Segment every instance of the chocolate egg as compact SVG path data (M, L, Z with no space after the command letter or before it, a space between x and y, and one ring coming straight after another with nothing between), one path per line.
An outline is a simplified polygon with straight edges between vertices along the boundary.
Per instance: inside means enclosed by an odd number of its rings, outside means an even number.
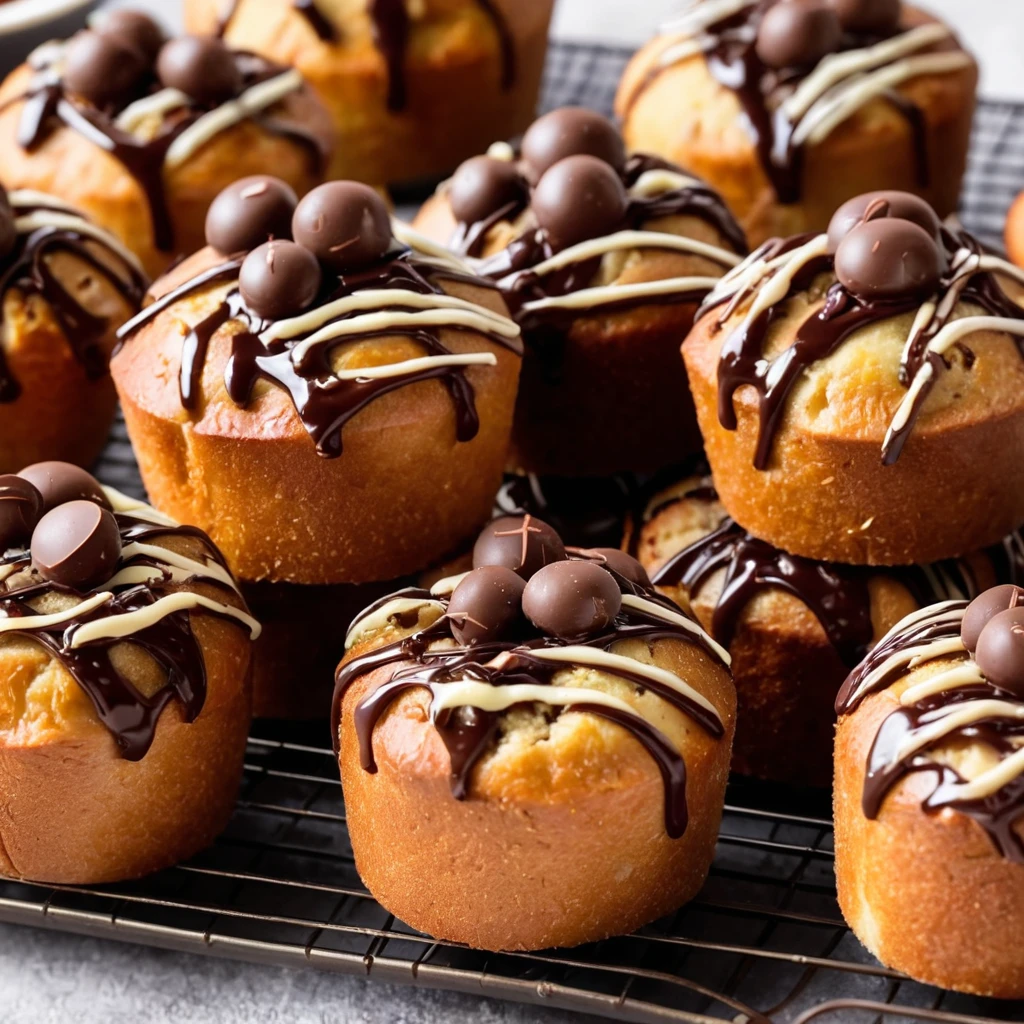
M812 66L838 49L842 34L842 28L837 13L822 0L783 0L766 10L758 28L755 47L757 55L766 66L777 69Z
M511 570L524 579L528 579L546 565L564 560L566 556L564 545L556 531L546 523L529 515L521 517L512 516L497 518L485 528L477 540L473 552L473 567L502 566Z
M992 617L982 629L978 638L975 657L979 669L989 681L1001 689L1024 697L1024 606L999 612Z
M836 13L843 29L853 32L877 34L884 34L895 30L899 24L902 6L900 0L825 0Z
M455 639L463 645L483 643L508 638L522 622L522 596L526 583L515 571L502 566L483 566L468 572L452 593L446 613Z
M961 638L967 650L973 653L977 646L979 636L986 624L997 614L1018 606L1024 607L1024 590L1010 583L992 588L982 593L969 604L963 616L961 627Z
M27 480L18 475L0 475L0 552L27 545L34 529L43 513L43 498L37 489Z
M485 156L478 156L464 162L456 171L449 185L448 194L453 214L458 221L467 224L472 224L482 221L504 207L522 200L525 195L526 187L514 163Z
M931 236L937 244L941 244L942 234L942 223L934 209L926 201L911 193L893 190L882 190L863 194L843 203L832 217L828 229L829 251L834 254L842 241L853 229L866 221L890 217L910 221L917 224Z
M621 607L621 591L613 576L605 569L592 562L574 560L552 564L540 570L528 581L523 594L523 610L527 618L544 633L566 641L579 640L599 634L610 626Z
M310 306L316 297L322 281L322 273L317 259L309 250L294 242L286 240L278 240L265 243L249 253L242 264L239 275L239 289L248 308L264 320L280 320L296 315Z
M155 20L143 12L129 9L118 9L104 14L94 26L94 30L101 35L117 39L133 48L150 64L154 62L167 39L162 28Z
M140 89L150 70L146 62L137 50L116 37L85 30L72 37L65 49L62 79L66 88L98 107L119 105L133 98Z
M584 241L606 235L623 227L628 204L628 196L619 175L606 163L593 156L570 156L550 168L538 182L531 203L538 224L546 233L553 248L558 251Z
M258 175L240 179L220 192L209 208L205 223L206 242L225 255L250 251L271 239L290 239L292 218L298 201L295 191L285 181L266 175Z
M625 552L615 548L593 548L585 553L590 556L598 556L598 564L617 574L635 586L649 589L652 585L647 572L638 560Z
M910 299L928 294L936 289L945 268L945 257L931 236L917 224L904 220L888 218L865 222L855 227L838 246L835 257L835 273L842 285L853 295L866 301Z
M221 40L213 37L186 35L167 42L160 50L156 67L161 82L165 87L176 88L199 104L206 106L216 106L233 98L241 91L243 80L233 53Z
M316 256L324 266L338 274L350 273L363 269L381 259L391 247L392 239L390 216L386 205L378 193L368 186L351 181L333 181L315 188L299 202L292 220L292 237Z
M535 183L547 170L568 156L589 155L600 159L621 173L626 161L626 149L620 133L609 119L592 110L576 107L564 107L550 112L534 122L522 138L521 153L525 168Z
M120 533L116 520L110 512L91 501L75 500L58 506L45 514L35 527L31 540L32 565L47 581L80 591L90 589L111 578L116 571L122 548Z
M87 500L109 509L110 504L100 483L87 471L69 463L57 461L48 461L33 464L21 470L17 475L32 484L42 497L44 513L64 503L76 500Z

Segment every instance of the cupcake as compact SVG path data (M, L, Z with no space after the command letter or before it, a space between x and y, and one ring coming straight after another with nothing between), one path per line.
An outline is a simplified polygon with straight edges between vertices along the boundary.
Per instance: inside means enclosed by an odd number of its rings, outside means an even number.
M924 983L989 997L1024 998L1024 966L1019 947L1020 923L1024 909L1024 591L1009 585L986 591L969 604L963 601L935 605L900 621L845 683L836 706L841 715L836 742L835 839L838 894L842 913L860 940L885 964Z
M5 550L0 571L0 801L5 809L0 827L0 873L9 877L56 884L93 884L137 877L189 857L211 842L228 822L240 780L250 715L249 664L251 640L259 631L217 549L199 529L180 526L149 507L99 485L88 473L68 463L46 462L0 478L0 545Z
M0 87L0 133L5 155L0 171L0 182L8 188L31 189L59 195L119 238L155 276L177 255L192 252L203 243L203 219L215 195L239 177L272 170L300 194L322 181L334 141L329 116L295 69L228 47L218 40L187 35L167 41L161 28L146 15L131 10L101 14L94 26L63 43L48 43L34 52Z
M1017 300L1024 272L989 253L963 229L942 226L933 208L908 193L884 192L859 197L838 209L826 234L768 242L722 280L708 298L683 351L707 453L723 506L750 533L792 554L829 561L886 565L937 561L994 544L1024 523L1024 480L1017 465L1024 441L1024 307Z
M814 561L787 553L751 535L725 513L710 477L697 475L677 480L675 484L653 494L628 530L626 548L636 556L660 592L691 612L730 654L739 707L732 766L739 773L787 783L821 786L831 785L836 694L847 675L888 630L908 613L942 600L971 599L997 583L1024 581L1024 540L1018 532L989 549L930 565L873 568Z
M339 669L333 718L355 865L376 900L403 921L437 938L492 950L517 950L576 945L631 931L676 909L698 892L710 867L722 811L736 710L726 653L697 623L655 592L638 562L614 549L567 549L552 527L529 516L497 519L476 540L471 571L424 589L403 590L369 607L349 628L347 657Z
M0 314L4 340L0 352L0 472L11 472L30 462L58 459L88 466L97 458L105 442L115 413L116 397L107 369L117 326L138 311L148 281L137 258L116 239L62 201L42 193L20 190L8 194L0 188Z
M701 448L678 349L702 300L746 250L743 235L717 195L699 181L665 161L639 154L628 157L616 128L602 116L579 108L563 108L542 117L525 134L519 156L503 144L465 163L425 206L415 223L418 230L475 260L477 272L495 281L523 329L526 348L510 461L513 468L535 474L581 476L658 469Z
M898 0L795 0L776 4L753 0L706 0L692 5L635 55L622 78L616 104L628 146L686 165L720 191L755 246L770 237L824 230L835 208L865 191L896 188L920 194L944 217L956 210L967 157L978 75L976 64L945 24Z
M298 69L329 107L339 141L329 176L375 183L398 183L437 178L488 145L496 137L512 137L525 130L535 113L546 52L552 0L371 0L185 0L186 23L193 32L216 33L231 46Z

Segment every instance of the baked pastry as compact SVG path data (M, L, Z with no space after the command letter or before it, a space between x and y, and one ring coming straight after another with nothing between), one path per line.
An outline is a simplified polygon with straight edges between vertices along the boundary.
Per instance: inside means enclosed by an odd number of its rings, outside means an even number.
M181 526L146 506L98 484L88 473L67 463L46 462L0 478L0 544L6 552L0 585L0 755L0 874L52 884L91 884L141 876L190 856L209 844L228 822L239 785L250 716L249 640L259 632L217 550L199 529Z
M841 716L836 743L835 842L838 895L843 914L861 941L884 963L922 982L985 996L1012 998L1024 997L1024 960L1020 957L1019 935L1024 906L1024 613L1021 589L1006 585L986 592L972 602L948 602L920 611L900 622L844 684L837 706Z
M157 506L184 521L199 524L215 539L235 574L246 581L328 584L390 580L425 568L454 551L486 521L500 481L511 425L521 354L519 334L496 290L458 260L394 227L411 245L399 243L381 197L366 185L337 182L315 188L295 208L282 181L262 178L243 180L219 196L208 217L208 245L155 284L152 304L120 331L125 341L111 366L147 490Z
M435 179L497 139L521 134L535 114L546 51L552 0L371 0L193 0L185 0L185 18L191 31L220 34L230 45L297 68L328 105L339 139L329 176L381 184Z
M116 396L107 369L117 326L138 310L148 281L136 257L113 237L58 199L45 194L20 190L8 194L0 187L0 319L4 336L0 349L0 472L12 472L29 462L60 459L88 466L97 458L107 438L116 407Z
M338 670L333 720L356 868L376 899L401 920L438 938L496 951L576 945L632 930L674 910L696 894L710 869L723 803L736 712L727 654L691 619L653 591L639 563L615 549L567 549L550 525L528 516L502 518L487 526L474 547L472 571L437 583L431 590L403 590L367 609L348 631L349 655Z
M519 158L504 144L463 164L418 215L416 229L479 261L477 271L497 282L523 329L526 350L510 459L513 468L538 474L583 476L658 469L701 448L678 350L701 300L746 249L743 235L715 193L697 180L659 159L627 154L617 130L604 116L578 108L562 108L536 120L524 137Z
M966 164L978 76L977 66L946 25L899 0L794 0L779 5L753 0L703 0L671 22L633 58L621 81L616 103L627 145L685 165L718 189L756 246L770 237L824 230L836 206L865 191L897 188L920 194L945 217L956 210Z
M625 548L638 559L659 591L693 614L718 642L730 651L739 709L732 765L734 771L776 781L817 786L831 785L836 694L849 672L893 625L910 612L941 600L970 599L999 582L1024 583L1024 540L1018 532L989 549L931 565L872 568L814 561L789 554L753 537L726 514L709 476L694 475L650 495L627 532Z
M883 565L935 561L994 544L1024 522L1024 479L1018 471L1018 455L1024 444L1024 307L1014 298L1024 280L1021 270L987 252L963 229L942 226L933 210L913 195L889 192L862 196L839 208L827 234L767 243L721 282L707 300L683 351L707 453L724 507L749 532L791 553L824 560Z
M0 85L0 137L5 155L0 170L0 183L9 188L33 189L57 195L81 210L135 251L150 275L163 271L176 255L193 252L203 241L203 221L209 204L222 189L240 177L271 170L301 194L322 181L334 142L329 116L296 69L227 47L217 40L185 36L166 41L162 29L144 13L117 10L99 16L94 26L63 43L48 43L36 51Z

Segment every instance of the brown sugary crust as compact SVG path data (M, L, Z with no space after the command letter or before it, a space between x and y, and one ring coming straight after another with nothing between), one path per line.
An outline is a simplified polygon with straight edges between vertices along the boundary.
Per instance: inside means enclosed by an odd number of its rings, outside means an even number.
M841 912L862 943L882 962L924 983L979 995L1000 998L1024 998L1024 959L1020 954L1024 908L1024 867L1000 856L980 826L962 814L947 810L931 816L920 807L934 783L928 774L913 775L897 785L885 801L877 821L864 818L861 802L867 757L880 724L899 704L891 689L869 697L854 713L840 720L836 738L835 811L836 878Z
M250 644L246 631L198 611L190 615L206 664L208 694L203 709L194 723L184 723L180 705L173 700L160 716L152 747L139 762L121 759L112 736L101 723L78 685L35 644L0 649L0 675L6 688L25 687L26 681L44 670L63 674L57 690L64 694L56 725L46 723L38 732L4 729L0 738L0 875L56 884L95 884L139 877L188 858L212 842L229 821L240 781L251 710L251 694L248 676Z
M468 800L456 802L450 791L448 753L427 715L429 693L409 690L377 724L372 742L379 771L370 775L360 765L352 711L362 698L391 676L388 667L358 677L343 704L340 763L351 842L359 873L377 900L403 921L438 938L489 950L521 950L572 946L631 931L678 908L698 892L710 867L722 811L734 719L734 697L727 672L688 644L660 641L653 647L655 663L679 673L714 702L727 724L726 737L716 741L672 709L666 708L667 727L675 731L687 766L688 829L680 840L669 840L665 834L663 785L656 764L630 734L589 714L563 714L559 732L531 743L506 738L474 771Z
M793 205L780 205L763 168L735 94L712 78L704 59L698 55L659 71L656 64L672 37L655 37L632 58L620 83L616 104L628 148L662 156L700 176L721 193L747 233L752 247L769 238L824 230L837 207L854 196L879 189L899 189L917 193L929 201L943 217L956 211L967 156L978 75L976 66L949 74L920 76L897 87L898 92L922 111L926 133L930 184L922 188L917 174L914 136L907 119L883 97L866 104L820 143L803 149L802 199ZM913 25L936 20L904 4L904 22Z
M113 359L111 367L147 491L156 506L179 521L199 525L213 538L237 576L244 580L319 584L356 583L393 579L424 568L448 555L488 519L500 480L510 432L520 357L475 332L442 329L438 336L451 351L492 351L498 365L467 368L466 375L475 391L481 430L471 442L456 442L454 405L441 381L417 382L380 397L356 414L343 428L344 453L335 460L319 457L285 390L261 382L248 406L240 408L229 398L223 383L233 324L221 329L212 338L201 384L202 395L194 414L182 407L178 383L183 339L189 328L215 309L227 288L213 287L177 302L139 330ZM198 253L153 286L159 296L219 261L209 248ZM446 290L498 312L508 313L495 290L451 282ZM406 340L379 338L368 344L372 350ZM402 357L423 353L419 346Z
M388 73L386 62L375 43L365 0L317 0L318 9L337 29L337 42L320 40L306 19L294 10L293 0L241 0L225 36L230 44L297 67L329 108L339 140L329 177L361 180L374 184L435 179L498 139L510 138L524 131L535 115L553 0L493 0L511 33L515 54L515 78L510 88L502 89L500 41L489 18L476 0L426 0L414 14L404 63L408 102L404 111L387 110ZM186 0L185 21L189 31L207 33L215 30L223 6L219 0Z
M24 103L20 100L33 73L24 65L13 72L0 87L0 140L5 155L0 171L0 184L9 189L28 188L55 195L76 207L119 238L140 258L151 277L161 273L180 254L190 253L204 245L205 216L210 203L226 186L245 176L268 172L287 181L300 196L324 180L309 146L263 128L253 120L244 121L216 135L183 164L164 174L168 208L174 228L174 250L166 253L156 248L148 200L144 191L120 161L69 127L56 125L41 144L28 153L16 141ZM333 151L333 132L327 112L308 87L289 96L270 110L276 118L298 124L317 138L328 154Z

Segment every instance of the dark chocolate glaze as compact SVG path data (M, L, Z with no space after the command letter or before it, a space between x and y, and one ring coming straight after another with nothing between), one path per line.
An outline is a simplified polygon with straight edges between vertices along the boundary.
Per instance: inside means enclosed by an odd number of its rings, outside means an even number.
M294 0L294 6L297 12L303 16L320 39L326 42L333 42L337 40L338 34L333 24L321 11L316 0Z
M534 652L567 646L563 641L544 636L463 646L456 643L447 618L443 615L431 625L400 640L347 660L338 670L332 712L332 735L337 753L343 699L349 687L359 677L385 666L395 666L390 678L363 699L353 711L363 769L376 772L372 743L373 728L392 703L407 690L464 679L496 686L522 684L547 685L567 664L545 661ZM639 716L584 702L578 705L544 707L553 718L565 711L586 711L616 722L637 739L656 762L665 783L665 830L672 839L681 836L686 829L685 762L671 742ZM467 797L474 767L489 750L500 733L503 714L458 707L434 716L434 723L451 756L451 788L456 800ZM605 634L578 642L604 652L623 639L639 639L651 644L664 638L696 644L717 661L718 656L702 637L638 609L624 606ZM719 739L724 733L720 719L674 689L626 669L600 669L655 693L691 718L710 735ZM678 607L651 589L642 588L613 573L623 593L639 595L679 615ZM447 606L447 598L432 598L427 590L408 589L376 602L364 615L399 596L435 600ZM449 639L454 646L430 649L432 644ZM586 551L573 549L569 557L587 558ZM492 660L503 654L500 667ZM404 628L415 625L414 617Z
M342 453L342 428L356 413L380 396L417 382L439 379L448 390L456 411L456 439L466 442L476 436L479 426L474 393L462 366L435 366L390 377L342 380L332 374L329 358L332 347L359 339L348 336L312 349L300 366L293 363L292 350L303 337L264 343L259 334L272 325L249 311L236 285L213 312L190 330L183 343L179 385L183 407L195 410L209 342L219 329L232 320L244 327L231 335L231 353L225 371L225 386L231 399L242 408L249 404L256 382L263 379L287 391L320 456L334 458ZM366 289L404 289L426 294L443 294L442 281L447 280L486 286L488 282L417 258L409 249L389 253L385 260L365 271L340 277L328 274L314 308ZM122 345L140 328L173 303L211 285L237 279L240 261L231 260L205 271L146 308L118 332ZM390 328L358 336L363 339L379 336L403 336L415 340L430 355L450 354L434 331L418 328ZM521 356L522 350L518 342L487 332L485 336ZM381 309L400 310L400 305Z
M49 627L33 627L5 632L4 637L22 636L38 643L72 675L91 701L101 722L112 734L124 759L140 760L151 746L160 714L172 699L180 700L186 722L193 722L203 708L206 695L206 673L202 650L192 630L188 610L177 611L161 618L158 622L126 637L96 640L73 649L74 631L87 622L137 611L155 603L161 597L182 588L166 574L145 584L127 584L112 588L113 599L90 612ZM134 541L158 541L162 538L186 537L201 541L205 549L196 560L224 565L223 558L206 535L196 528L159 525L126 513L114 513L124 546ZM166 682L153 695L144 695L119 671L111 657L112 649L123 644L137 645L149 654L166 674ZM35 576L32 582L11 588L9 583L0 584L0 609L9 619L38 615L29 602L59 588ZM27 550L6 553L1 564L16 567L19 572L31 567L31 556ZM129 566L158 564L149 556L137 555L120 560L118 571ZM186 585L198 582L224 587L229 602L238 596L215 577L195 576Z

